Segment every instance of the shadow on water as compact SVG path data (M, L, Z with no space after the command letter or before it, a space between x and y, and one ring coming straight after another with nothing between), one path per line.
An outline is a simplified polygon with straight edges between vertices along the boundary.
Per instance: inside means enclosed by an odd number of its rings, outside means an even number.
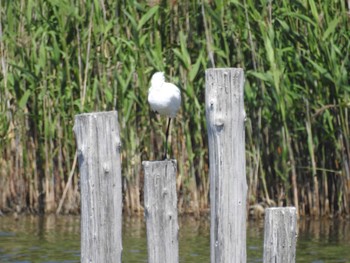
M25 216L16 221L11 217L0 217L0 262L18 262L22 263L41 262L70 262L80 262L80 216L49 216L43 217ZM297 245L297 262L327 263L332 262L350 262L350 222L343 220L328 221L324 220L299 220L299 233ZM182 217L179 221L180 228L179 237L180 262L201 263L210 261L210 224L208 219L196 220L190 217ZM147 249L145 224L142 218L128 218L123 220L123 262L147 262ZM249 221L247 231L247 246L248 262L262 262L263 244L263 221Z

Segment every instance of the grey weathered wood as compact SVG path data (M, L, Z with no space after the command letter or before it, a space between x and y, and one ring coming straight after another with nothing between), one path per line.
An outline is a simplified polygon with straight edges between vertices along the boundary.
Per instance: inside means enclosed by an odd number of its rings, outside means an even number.
M287 207L283 208L269 208L265 210L265 221L264 244L264 250L263 263L294 263L296 259L296 251L297 229L297 215L295 207Z
M177 160L165 160L163 161L143 161L144 175L144 193L145 215L147 231L148 262L157 263L179 263L178 248L178 220L177 205L176 184Z
M81 194L81 262L121 262L122 248L122 199L121 178L120 141L118 120L118 116L116 110L111 112L107 112L83 114L75 116L74 132L76 137L78 156L80 174Z
M221 69L210 69L206 70L206 112L209 146L210 186L211 222L211 262L220 263L235 262L239 263L246 262L246 200L247 190L245 160L245 136L244 123L245 117L243 92L244 84L244 73L242 69L236 68L223 68Z

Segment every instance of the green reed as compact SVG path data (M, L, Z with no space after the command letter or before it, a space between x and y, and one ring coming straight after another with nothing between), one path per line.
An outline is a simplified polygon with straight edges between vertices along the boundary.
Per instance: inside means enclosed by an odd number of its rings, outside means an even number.
M4 211L25 210L36 212L51 212L56 210L71 171L75 173L64 204L64 212L77 212L79 207L78 169L75 164L75 143L72 131L74 116L82 112L118 110L123 145L122 152L125 201L124 208L129 213L142 211L142 160L160 158L164 138L165 120L152 113L147 103L147 92L151 75L156 71L165 71L169 79L181 88L183 101L181 111L173 123L171 149L172 155L179 163L178 187L180 211L198 214L209 207L208 153L204 103L204 72L207 67L243 67L246 73L245 98L247 117L246 128L247 174L250 204L260 203L265 206L277 204L296 205L301 215L349 214L350 184L349 186L350 140L349 112L350 32L349 6L343 1L279 1L227 0L189 2L155 1L67 1L2 1L0 11L1 32L0 41L0 134L1 192L0 209Z

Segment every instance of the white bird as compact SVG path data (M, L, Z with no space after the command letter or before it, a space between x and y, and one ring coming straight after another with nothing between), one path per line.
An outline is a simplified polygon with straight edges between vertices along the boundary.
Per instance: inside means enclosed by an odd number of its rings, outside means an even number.
M158 112L161 116L165 116L169 118L166 133L166 137L164 153L163 159L167 159L167 144L170 124L171 118L175 118L181 104L181 96L179 88L175 85L171 83L165 81L164 72L156 72L151 79L151 85L148 92L148 101L152 110Z

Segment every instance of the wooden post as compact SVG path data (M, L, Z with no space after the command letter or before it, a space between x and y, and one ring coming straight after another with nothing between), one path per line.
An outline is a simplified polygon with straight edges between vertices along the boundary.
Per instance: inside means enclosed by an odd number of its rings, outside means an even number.
M206 70L206 112L209 146L210 186L211 220L211 262L220 263L235 262L239 263L246 262L246 200L247 190L245 160L245 133L244 122L245 118L243 88L244 88L244 73L242 69L236 68L223 68L221 69L210 69Z
M265 220L264 243L264 250L263 263L294 263L296 259L296 250L297 228L297 215L295 207L287 207L283 208L269 208L265 210Z
M81 191L81 263L100 262L121 262L122 248L122 198L121 179L120 140L118 124L118 116L116 111L75 115L74 131L76 138L80 175Z
M179 263L178 246L178 222L177 205L176 184L177 160L165 160L163 161L143 161L144 175L144 195L145 213L147 232L148 262L157 263Z

